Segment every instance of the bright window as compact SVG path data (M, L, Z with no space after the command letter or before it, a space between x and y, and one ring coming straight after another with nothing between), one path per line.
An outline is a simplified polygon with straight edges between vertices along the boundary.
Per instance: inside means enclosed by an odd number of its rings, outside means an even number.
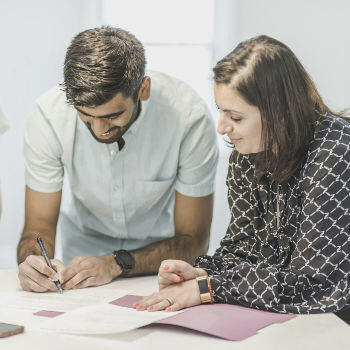
M164 72L187 82L199 93L209 105L212 94L210 85L213 50L214 14L214 0L179 0L175 1L155 0L144 1L140 0L104 0L104 13L105 23L109 25L122 28L131 32L142 42L146 49L147 68Z

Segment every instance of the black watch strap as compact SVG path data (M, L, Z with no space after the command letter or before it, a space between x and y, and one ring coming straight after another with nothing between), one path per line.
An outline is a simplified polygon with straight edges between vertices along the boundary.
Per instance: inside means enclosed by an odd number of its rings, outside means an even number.
M122 272L121 276L125 276L126 275L133 269L135 265L135 261L133 255L129 252L126 250L115 250L117 251L113 251L114 257L117 264L122 268Z

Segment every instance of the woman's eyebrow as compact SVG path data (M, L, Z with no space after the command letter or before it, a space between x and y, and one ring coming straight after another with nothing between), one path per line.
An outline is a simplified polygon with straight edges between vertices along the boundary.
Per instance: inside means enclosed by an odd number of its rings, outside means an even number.
M125 112L126 109L123 110L118 112L105 115L101 116L92 116L76 107L74 107L75 109L84 115L89 117L102 118L116 117L120 115Z
M233 109L222 109L223 112L234 112L236 114L243 116L243 113L237 111ZM219 110L220 109L221 109L216 103L215 104Z

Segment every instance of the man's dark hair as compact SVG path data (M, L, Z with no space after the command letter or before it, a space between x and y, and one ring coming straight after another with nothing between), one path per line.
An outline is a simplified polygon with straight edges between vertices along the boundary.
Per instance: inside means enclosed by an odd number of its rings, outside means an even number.
M135 36L128 32L119 28L105 27L101 27L84 31L78 34L73 40L67 50L64 66L64 82L62 86L69 104L81 106L99 106L111 100L117 93L121 93L126 97L132 96L135 102L145 73L145 67L146 63L144 49L141 43Z
M279 183L286 182L301 165L306 155L309 144L314 134L315 122L321 114L328 114L332 116L345 118L345 114L337 114L333 112L325 105L312 80L300 62L291 50L284 44L272 38L262 35L240 43L234 50L216 64L214 68L214 81L219 84L225 84L237 90L244 100L251 105L258 107L262 121L262 132L263 152L255 158L255 172L258 182L262 181L262 176L268 172L272 173L272 179Z

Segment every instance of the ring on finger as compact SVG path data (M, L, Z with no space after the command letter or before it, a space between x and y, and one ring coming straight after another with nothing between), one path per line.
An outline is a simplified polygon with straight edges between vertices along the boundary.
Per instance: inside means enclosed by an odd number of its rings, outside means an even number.
M173 299L169 297L165 299L168 301L170 307L171 306L175 303L174 302Z

